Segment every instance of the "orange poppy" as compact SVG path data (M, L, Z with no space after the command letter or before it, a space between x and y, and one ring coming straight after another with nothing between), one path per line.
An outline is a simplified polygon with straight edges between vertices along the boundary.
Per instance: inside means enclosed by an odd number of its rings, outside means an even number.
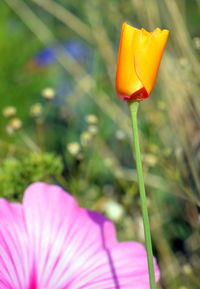
M123 23L119 48L118 59L117 71L116 76L116 90L118 95L121 99L128 100L139 100L147 98L153 89L162 55L168 38L169 30L161 30L157 27L153 32L149 32L144 29L138 29L127 24L128 23Z

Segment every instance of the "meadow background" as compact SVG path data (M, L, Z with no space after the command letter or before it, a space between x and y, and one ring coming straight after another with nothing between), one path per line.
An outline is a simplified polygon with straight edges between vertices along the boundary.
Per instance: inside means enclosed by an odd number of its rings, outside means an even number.
M200 238L199 234L200 174L200 136L199 132L200 120L200 68L199 64L200 48L200 0L172 0L89 0L85 1L71 0L1 0L0 6L0 196L16 201L21 199L23 191L30 183L38 180L58 184L77 197L81 205L102 212L116 223L119 239L144 241L135 163L132 154L132 136L129 112L126 103L118 99L115 92L115 75L118 46L122 22L126 21L136 27L152 30L156 27L165 28L171 30L169 41L164 55L155 87L151 97L140 105L139 118L143 163L150 215L154 250L162 273L159 289L200 289Z

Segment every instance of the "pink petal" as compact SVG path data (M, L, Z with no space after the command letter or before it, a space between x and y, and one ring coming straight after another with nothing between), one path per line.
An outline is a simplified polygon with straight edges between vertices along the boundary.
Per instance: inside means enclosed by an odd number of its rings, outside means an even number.
M144 247L138 243L134 242L125 242L123 243L119 243L111 249L101 252L88 261L84 268L85 271L79 271L79 275L77 279L71 284L71 288L104 289L150 289L149 282L147 260L146 253ZM156 279L158 282L159 276L159 271L157 266L155 262Z
M112 223L99 214L87 211L78 207L74 198L65 192L59 187L55 186L51 186L41 183L37 183L30 186L26 191L23 203L25 218L28 234L29 242L29 246L34 254L35 265L37 263L37 283L40 287L49 289L64 288L79 276L80 270L82 270L87 262L106 247L116 244L115 231Z
M24 198L23 205L11 205L4 200L0 201L0 288L15 289L84 289L149 289L147 262L146 254L143 246L137 243L132 242L118 243L116 240L114 227L111 222L98 213L92 212L79 208L75 199L60 188L56 186L51 186L41 183L37 183L32 185L26 190ZM156 270L156 278L159 279L159 273L155 264Z
M22 207L21 205L13 205L2 199L0 199L0 288L23 289L32 288L28 286L30 285L32 265L29 256L29 252L28 241L26 233L25 223L24 223Z

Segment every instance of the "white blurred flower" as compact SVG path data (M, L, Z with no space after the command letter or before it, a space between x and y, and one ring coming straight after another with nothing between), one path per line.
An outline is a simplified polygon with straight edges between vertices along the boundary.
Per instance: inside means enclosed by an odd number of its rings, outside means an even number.
M153 154L146 154L144 155L143 156L143 161L147 164L152 167L156 165L157 163L157 157Z
M98 123L98 119L96 115L92 114L90 114L86 116L85 119L88 124L97 124Z
M55 90L52 88L48 87L44 89L43 89L41 93L44 98L48 100L50 100L54 99L55 95Z
M121 141L125 139L126 137L126 135L124 131L122 130L117 130L116 135L116 139L120 140Z
M18 130L19 129L22 127L22 121L18 118L14 118L10 120L9 124L14 130Z
M111 200L109 201L105 204L105 212L108 217L112 220L116 222L120 220L122 218L124 211L123 206L118 203L114 201Z
M79 154L80 150L80 144L77 142L72 142L67 144L67 148L70 154L74 156L77 156Z
M9 135L12 135L15 131L20 129L22 126L22 121L18 118L14 118L12 119L11 119L6 127L6 130Z
M17 111L18 110L14 107L12 106L8 106L3 109L3 113L4 117L11 117L15 115Z
M34 104L32 107L31 105L30 112L31 116L36 117L41 116L43 109L41 104L39 103Z

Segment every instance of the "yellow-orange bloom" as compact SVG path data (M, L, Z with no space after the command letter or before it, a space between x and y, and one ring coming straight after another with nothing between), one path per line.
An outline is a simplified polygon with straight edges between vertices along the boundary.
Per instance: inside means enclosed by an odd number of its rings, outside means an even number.
M144 29L138 29L131 26L123 22L122 29L119 49L118 56L118 61L116 77L116 88L118 96L123 99L128 100L138 100L143 99L148 97L152 90L155 82L159 66L162 56L168 38L169 30L161 30L157 27L153 32L149 32Z

